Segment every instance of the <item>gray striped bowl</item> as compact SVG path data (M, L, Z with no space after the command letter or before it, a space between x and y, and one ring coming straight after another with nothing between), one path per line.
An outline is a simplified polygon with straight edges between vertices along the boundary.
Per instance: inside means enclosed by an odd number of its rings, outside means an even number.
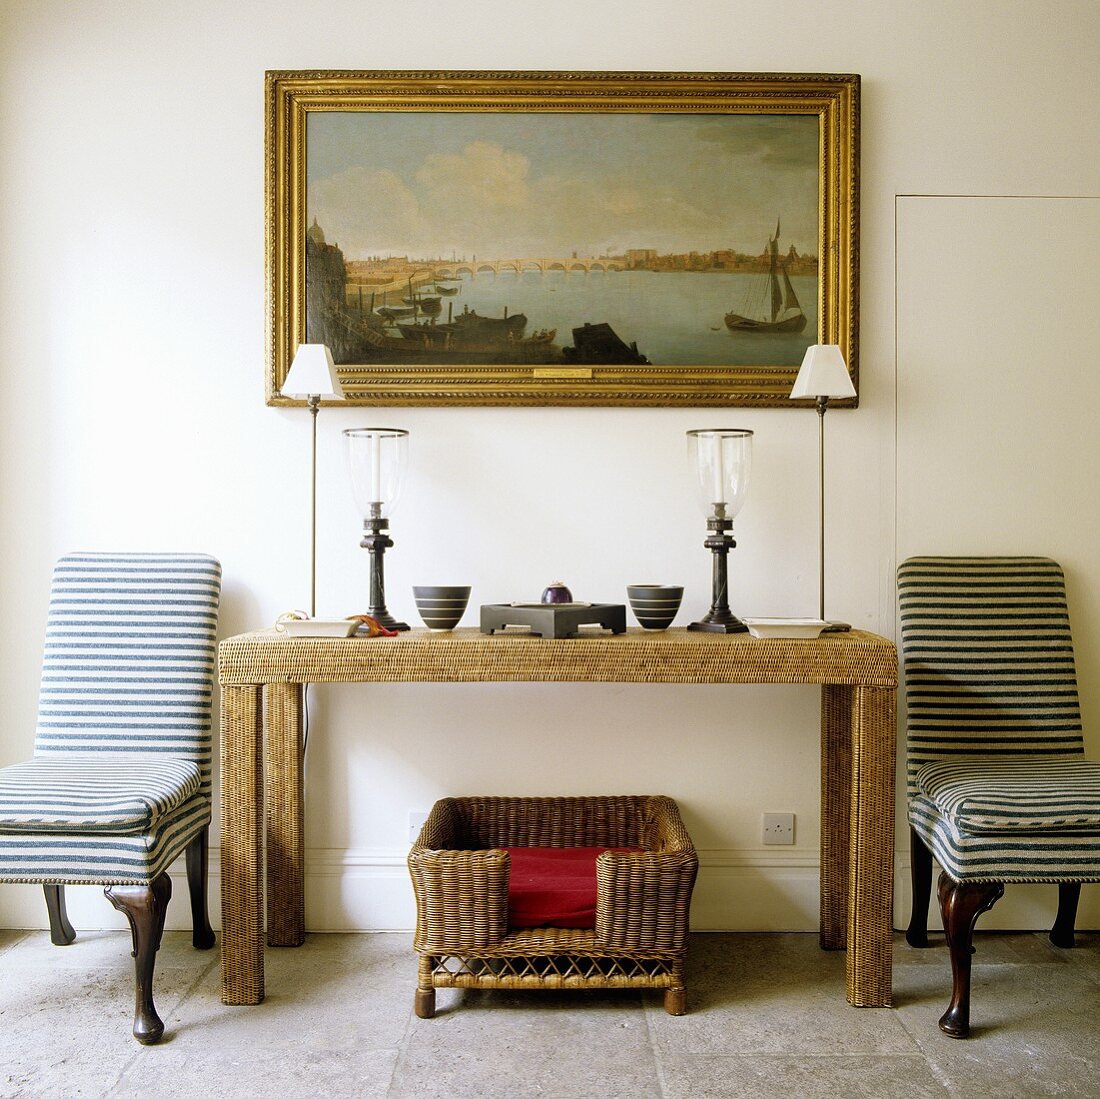
M651 584L628 585L627 592L629 601L636 619L643 628L658 630L665 629L671 624L679 609L684 591L683 586L675 586Z
M455 628L465 612L471 591L471 586L413 586L413 593L418 611L427 628L439 630L450 630Z

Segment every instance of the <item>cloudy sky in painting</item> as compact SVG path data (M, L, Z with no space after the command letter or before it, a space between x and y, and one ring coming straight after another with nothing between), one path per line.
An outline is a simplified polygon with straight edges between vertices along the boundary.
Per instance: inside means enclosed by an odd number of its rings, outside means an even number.
M818 123L814 116L670 114L395 113L315 112L307 117L307 214L351 260L374 255L520 257L618 254L629 248L653 248L665 254L731 248L756 254L782 218L781 248L817 253Z

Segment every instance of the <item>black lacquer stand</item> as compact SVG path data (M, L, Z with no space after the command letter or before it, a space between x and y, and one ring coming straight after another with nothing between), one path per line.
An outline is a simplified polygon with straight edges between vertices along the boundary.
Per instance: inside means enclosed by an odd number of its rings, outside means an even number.
M395 542L387 535L388 519L373 515L363 521L365 533L360 545L370 553L370 603L368 614L389 629L401 631L410 629L408 624L395 620L388 611L385 604L384 557L385 550L393 546ZM381 510L378 504L371 507Z
M722 633L726 634L746 632L747 626L731 612L728 601L728 578L727 559L729 550L736 546L736 542L729 532L732 528L732 519L725 517L725 504L715 504L715 514L707 520L708 536L703 545L713 552L712 606L702 620L687 625L689 631Z

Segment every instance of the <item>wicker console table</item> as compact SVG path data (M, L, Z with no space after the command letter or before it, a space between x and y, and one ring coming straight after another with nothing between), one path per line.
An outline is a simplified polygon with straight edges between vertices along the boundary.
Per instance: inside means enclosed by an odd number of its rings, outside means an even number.
M234 636L220 643L222 839L222 1000L228 1004L257 1004L263 999L264 897L264 825L267 830L267 943L272 946L297 946L304 940L303 859L302 716L300 683L436 682L573 682L822 685L821 729L822 775L820 944L824 949L847 949L847 998L856 1006L890 1006L897 662L893 643L860 630L809 640L759 640L743 635L628 630L625 634L564 640L484 635L470 628L440 634L417 628L392 639L291 638L269 631Z

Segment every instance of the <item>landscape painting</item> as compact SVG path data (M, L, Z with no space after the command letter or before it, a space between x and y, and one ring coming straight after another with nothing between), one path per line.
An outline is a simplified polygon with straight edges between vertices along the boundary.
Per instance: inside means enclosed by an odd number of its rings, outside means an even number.
M549 74L518 74L485 83L469 75L435 83L408 74L364 74L365 88L298 74L269 74L269 92L280 77L300 85L293 109L269 119L269 152L274 153L274 191L291 220L269 228L269 269L273 267L273 352L304 342L328 345L351 397L364 403L765 404L785 401L807 345L839 341L854 368L855 155L851 99L854 78L804 78L826 83L825 91L795 87L796 97L768 95L742 77L618 77L584 74L544 83ZM268 204L272 219L279 220L280 203Z

